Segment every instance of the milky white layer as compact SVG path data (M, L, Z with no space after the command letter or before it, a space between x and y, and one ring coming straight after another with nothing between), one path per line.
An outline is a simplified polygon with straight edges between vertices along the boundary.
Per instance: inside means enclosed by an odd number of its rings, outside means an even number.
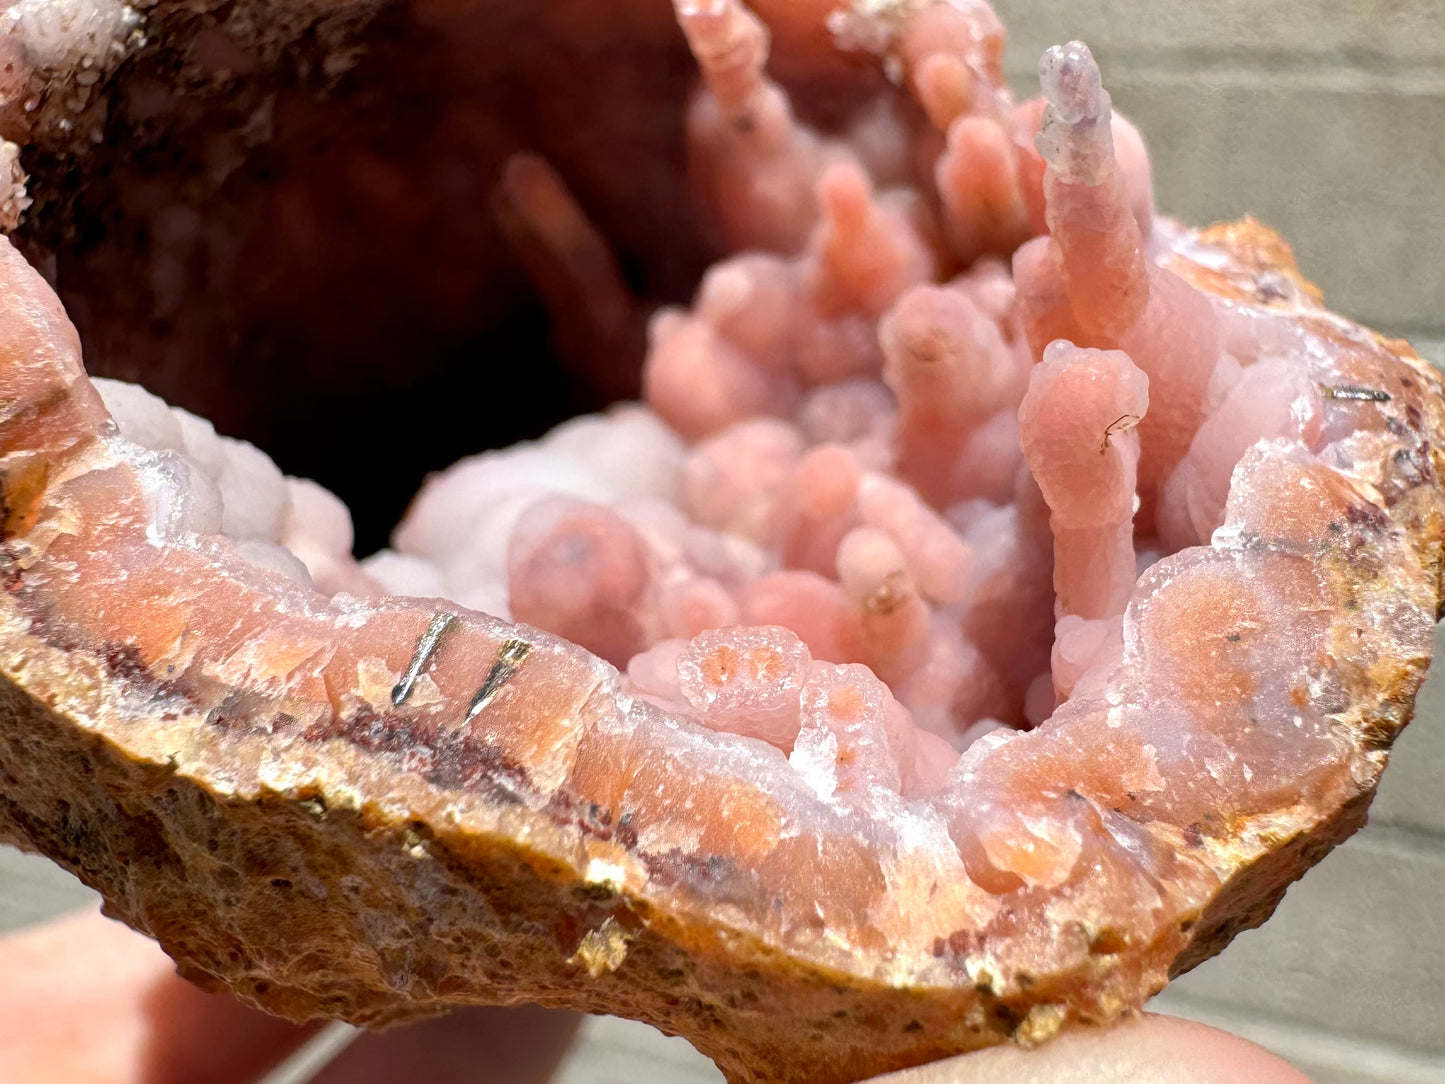
M165 402L136 384L95 377L93 381L125 440L156 453L161 470L183 472L188 499L179 529L201 535L221 533L235 541L239 552L253 565L329 591L366 586L356 577L351 516L343 502L313 481L285 477L269 456L247 442L218 435L210 422Z

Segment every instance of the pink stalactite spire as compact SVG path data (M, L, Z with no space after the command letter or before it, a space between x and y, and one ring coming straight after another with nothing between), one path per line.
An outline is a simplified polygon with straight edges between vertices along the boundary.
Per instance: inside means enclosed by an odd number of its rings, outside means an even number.
M1123 613L1135 580L1133 524L1140 445L1136 427L1146 413L1149 400L1149 378L1122 352L1080 348L1061 340L1051 345L1033 375L1019 412L1020 437L1026 458L1050 509L1050 525L1054 535L1054 576L1058 616L1074 615L1087 619L1111 618Z
M883 378L899 400L899 416L894 440L897 472L938 508L987 493L998 487L979 484L988 480L968 452L988 418L1015 409L1028 379L1028 362L1007 342L997 320L982 311L977 301L982 283L963 279L943 286L920 286L903 294L879 324L879 336L885 359ZM1008 454L1000 457L1008 468Z
M492 201L497 221L545 302L552 321L554 347L575 378L607 400L635 395L638 389L633 361L645 337L646 312L630 290L608 241L591 221L554 168L542 157L525 152L512 155L504 164Z
M769 55L770 37L767 26L743 5L732 0L675 0L674 5L678 21L709 90L725 115L734 120L748 116L768 90L770 83L763 71Z
M760 248L783 253L796 252L808 238L818 214L814 183L824 164L845 154L841 147L829 144L796 119L786 93L765 73L770 44L766 26L738 0L674 0L678 21L702 73L706 89L692 103L687 120L691 175L730 249Z
M930 611L908 571L906 559L889 533L864 525L849 532L837 547L837 572L840 584L854 605L853 618L846 627L852 652L884 681L898 681L915 671L927 654L930 631Z
M1031 234L1029 204L1021 184L1020 163L1012 143L1011 101L1001 69L1004 34L996 14L986 2L926 3L901 26L896 48L908 86L934 131L919 133L920 152L933 174L948 242L960 266L967 266L986 254L1008 255Z
M1081 346L1123 349L1149 377L1152 409L1139 430L1144 454L1140 466L1141 530L1153 531L1157 500L1165 481L1187 451L1203 415L1205 393L1219 357L1217 314L1207 299L1179 277L1147 260L1140 213L1150 206L1148 158L1133 129L1114 127L1111 102L1091 52L1080 42L1050 48L1039 64L1046 100L1036 144L1045 165L1044 189L1049 237L1028 242L1014 254L1014 267L1020 310L1030 347L1039 357L1049 342L1062 338Z
M1040 61L1040 77L1047 103L1035 144L1047 164L1044 180L1051 245L1065 282L1072 313L1081 333L1078 345L1110 347L1141 317L1150 295L1143 240L1114 151L1111 101L1091 52L1082 42L1072 42L1049 49Z
M1010 253L1032 234L1028 202L1020 175L1020 166L1008 130L994 117L962 116L948 127L946 149L935 162L934 177L943 211L946 230L952 250L962 264L969 265L983 255Z
M854 311L872 318L880 317L905 289L930 280L938 273L936 255L929 244L925 206L914 193L898 189L876 192L863 168L854 161L832 165L820 177L817 190L822 220L809 245L809 283L815 305L824 316Z
M911 92L937 130L943 131L964 114L1004 116L1010 106L1002 69L1004 30L991 6L978 0L960 0L956 2L926 4L913 13L901 26L896 47Z

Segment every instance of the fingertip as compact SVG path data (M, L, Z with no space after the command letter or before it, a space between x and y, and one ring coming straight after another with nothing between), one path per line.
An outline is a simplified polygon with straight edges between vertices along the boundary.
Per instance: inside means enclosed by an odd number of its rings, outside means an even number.
M5 1065L5 1084L45 1084L62 1079L99 1084L221 1084L252 1079L306 1039L309 1031L246 1007L228 995L207 994L177 976L174 964L155 943L90 908L0 939L0 1065Z
M513 1007L464 1008L439 1017L377 1033L364 1033L314 1078L311 1084L394 1084L399 1081L417 1080L432 1084L547 1084L570 1046L582 1018L581 1014L531 1005Z
M1148 1013L1141 1017L1106 1028L1076 1027L1031 1050L1008 1044L874 1079L870 1084L1078 1084L1084 1080L1092 1084L1310 1084L1306 1075L1251 1042L1196 1022Z

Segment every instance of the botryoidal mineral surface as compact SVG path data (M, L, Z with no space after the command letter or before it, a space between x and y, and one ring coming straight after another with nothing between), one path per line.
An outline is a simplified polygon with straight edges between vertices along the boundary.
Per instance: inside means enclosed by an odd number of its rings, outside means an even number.
M1066 1024L1113 1021L1271 911L1289 881L1358 825L1427 665L1443 566L1439 379L1410 351L1325 310L1278 237L1253 221L1193 231L1156 215L1144 142L1114 110L1089 49L1071 42L1044 55L1041 97L1015 105L999 73L1003 30L983 3L757 6L677 0L676 16L703 77L686 119L688 166L700 206L731 253L707 271L691 304L651 315L641 402L570 422L534 444L477 455L428 480L386 551L357 562L346 507L315 483L285 477L266 455L132 385L86 378L75 333L51 290L10 245L0 242L0 424L5 592L0 601L0 835L51 854L105 894L110 912L158 939L189 977L285 1015L385 1023L466 1003L540 1002L629 1015L688 1037L734 1080L846 1081L1002 1041L1040 1042ZM634 304L604 239L547 161L523 152L502 171L500 203L603 323ZM860 64L858 101L826 128L804 120L767 66L776 45ZM28 67L89 88L56 5L12 7L9 39ZM146 47L121 7L101 51Z

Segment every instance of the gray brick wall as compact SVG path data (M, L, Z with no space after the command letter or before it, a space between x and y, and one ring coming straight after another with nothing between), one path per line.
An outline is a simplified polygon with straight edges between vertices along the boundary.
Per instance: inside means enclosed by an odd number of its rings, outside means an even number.
M1411 336L1436 363L1445 362L1445 8L1443 0L1111 0L997 0L1012 35L1008 67L1020 90L1031 94L1038 52L1055 41L1080 36L1094 47L1118 107L1140 126L1153 149L1160 207L1193 223L1254 213L1289 236L1306 273L1322 285L1333 306L1386 332ZM1323 1084L1445 1084L1445 678L1426 686L1416 722L1400 742L1368 828L1291 890L1275 919L1170 988L1155 1006L1228 1028L1278 1051ZM685 1045L639 1025L596 1018L562 1072L564 1084L608 1084L646 1080L715 1084L721 1077ZM87 892L43 862L0 850L0 929L21 925L89 898Z

